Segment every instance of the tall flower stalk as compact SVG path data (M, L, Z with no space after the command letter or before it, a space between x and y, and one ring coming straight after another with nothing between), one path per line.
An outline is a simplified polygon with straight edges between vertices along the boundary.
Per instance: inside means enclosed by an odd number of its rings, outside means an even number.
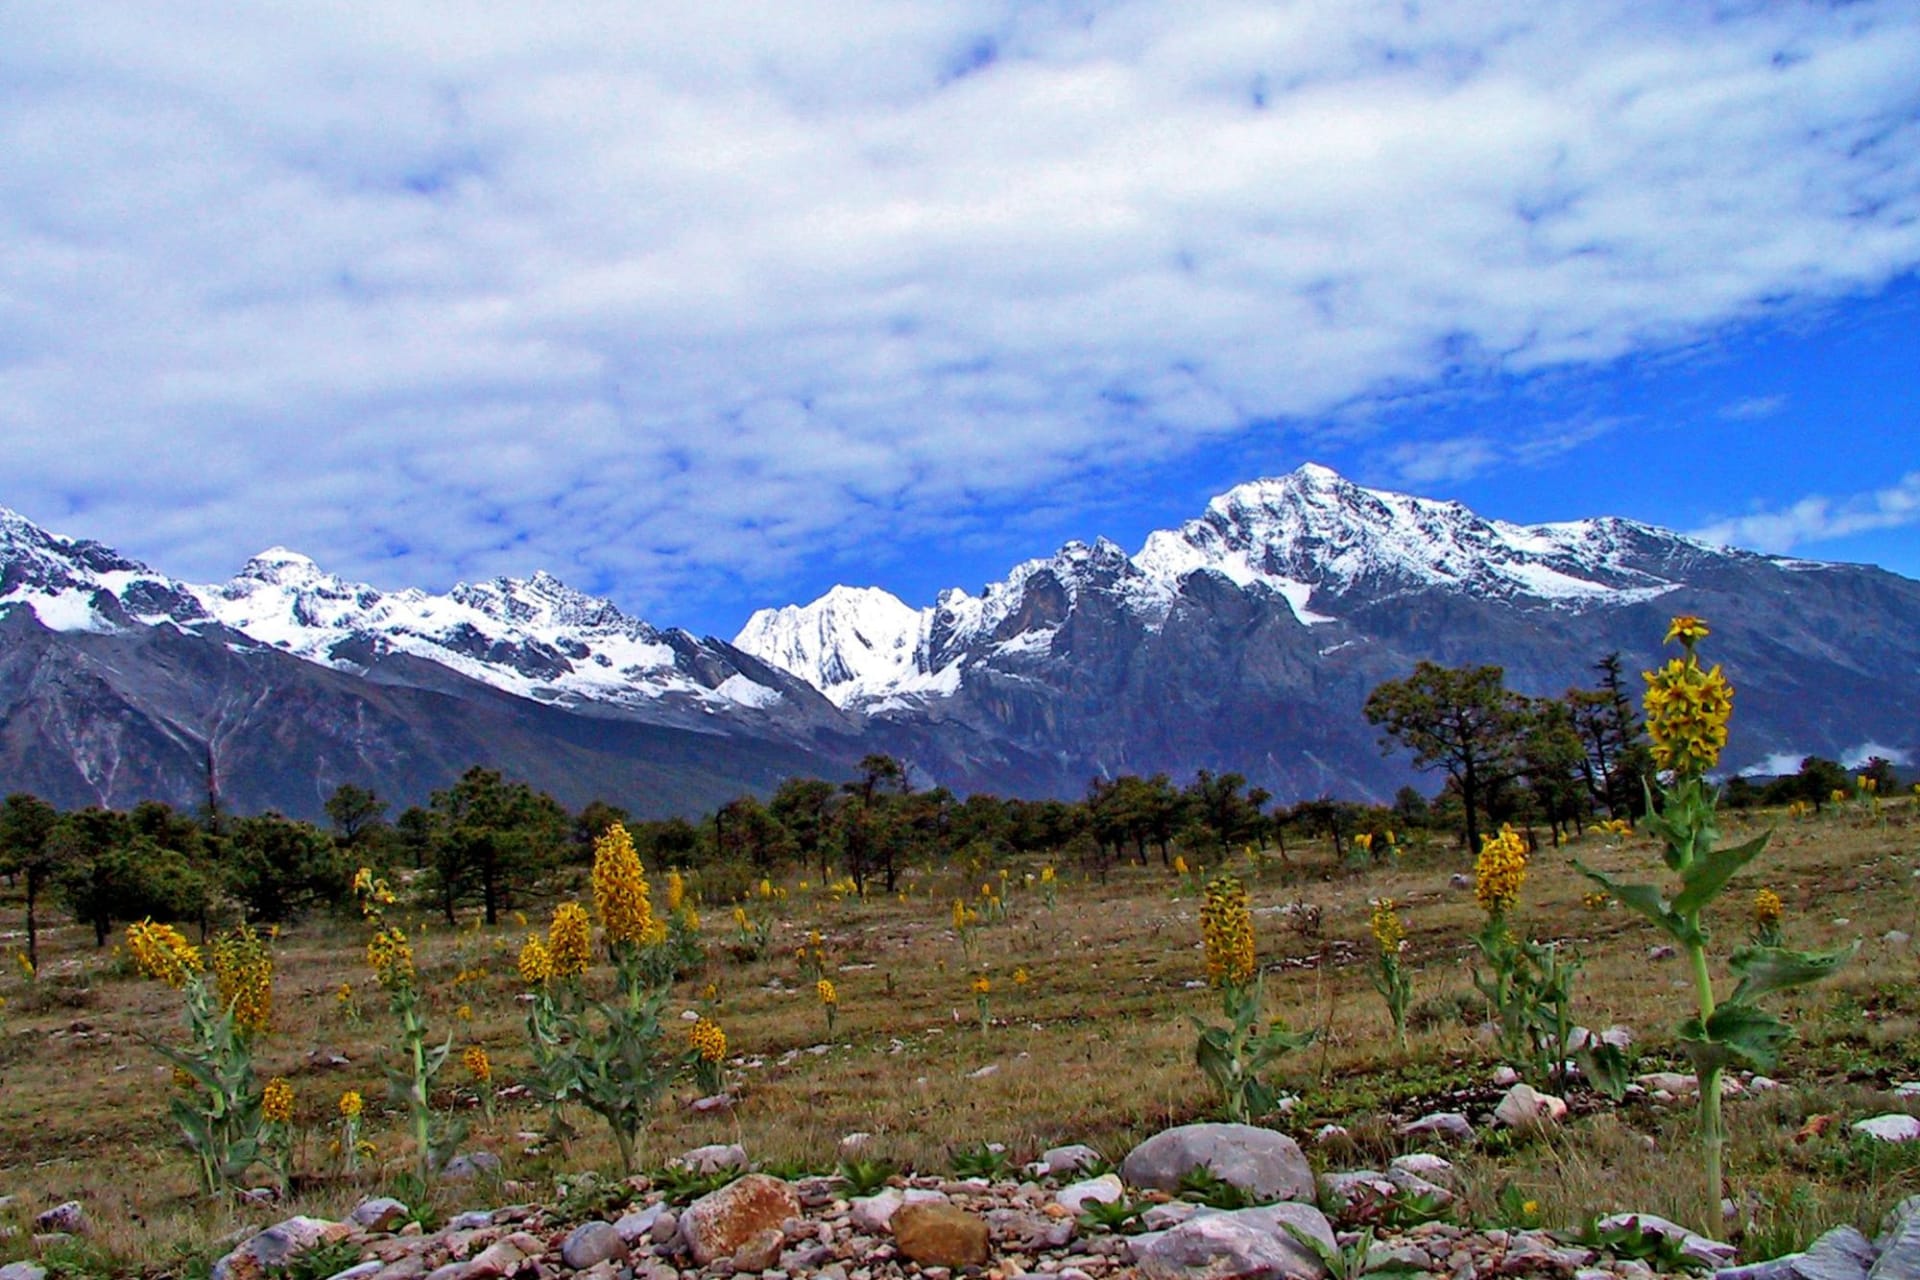
M1395 901L1389 897L1373 900L1370 921L1370 932L1376 945L1376 957L1371 980L1386 1004L1400 1049L1404 1052L1407 1048L1406 1025L1412 998L1412 981L1403 961L1407 943L1404 926L1397 913Z
M1764 942L1735 949L1727 963L1737 983L1726 999L1717 998L1707 951L1710 935L1701 918L1705 907L1766 847L1771 831L1735 846L1721 847L1716 811L1718 795L1705 779L1726 743L1734 690L1717 665L1703 669L1696 648L1710 631L1696 616L1675 617L1664 640L1681 644L1682 654L1646 674L1645 714L1655 762L1666 781L1650 788L1646 829L1661 842L1663 863L1678 880L1678 891L1669 899L1657 885L1625 883L1576 863L1581 872L1665 931L1685 951L1698 1011L1679 1026L1679 1036L1695 1068L1699 1084L1704 1167L1710 1222L1716 1220L1724 1189L1723 1156L1726 1137L1721 1105L1724 1070L1737 1062L1762 1071L1771 1069L1792 1031L1786 1022L1756 1003L1767 994L1812 983L1832 974L1852 953L1852 948L1823 954L1797 952Z
M171 1115L195 1161L202 1191L210 1195L227 1195L254 1164L266 1158L262 1097L253 1068L252 1041L268 1022L271 1005L271 959L257 937L245 927L214 942L215 971L209 974L201 952L173 926L144 921L128 927L127 948L142 973L183 991L190 1041L181 1049L148 1040L149 1045L172 1064L180 1092L169 1102Z
M398 1025L399 1067L388 1067L389 1093L405 1107L414 1144L417 1175L423 1186L450 1157L467 1134L465 1122L457 1117L440 1117L432 1107L432 1084L451 1054L453 1035L433 1046L424 1011L412 947L403 929L385 920L384 910L395 898L384 880L375 878L369 868L361 867L352 884L360 898L363 915L375 928L366 948L366 961L380 987L387 993L389 1010Z
M1200 918L1207 983L1220 991L1227 1026L1209 1025L1194 1018L1199 1034L1195 1050L1196 1064L1221 1093L1223 1108L1229 1120L1244 1123L1276 1110L1280 1099L1263 1075L1280 1056L1313 1042L1314 1032L1291 1032L1278 1020L1262 1029L1263 990L1258 971L1248 892L1237 878L1223 874L1207 884Z

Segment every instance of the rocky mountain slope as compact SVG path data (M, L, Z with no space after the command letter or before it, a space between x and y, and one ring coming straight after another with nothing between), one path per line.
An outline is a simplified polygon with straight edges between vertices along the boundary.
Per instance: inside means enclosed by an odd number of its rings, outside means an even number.
M545 575L391 594L329 574L301 554L274 548L219 585L184 584L100 545L54 535L0 511L0 780L67 804L205 800L210 773L228 804L309 813L343 780L410 803L476 761L504 768L575 804L598 795L648 811L692 812L791 772L837 776L868 750L900 755L920 782L1029 795L1077 795L1094 775L1233 768L1279 795L1389 795L1411 775L1381 750L1359 711L1370 689L1425 660L1505 665L1514 688L1550 694L1589 680L1592 661L1612 649L1645 666L1671 612L1701 612L1715 623L1713 650L1741 691L1728 763L1740 768L1807 753L1920 752L1920 585L1880 570L1751 555L1617 518L1525 527L1482 519L1460 505L1358 487L1318 466L1223 493L1195 521L1150 535L1135 555L1104 539L1029 561L976 595L954 588L919 610L876 588L837 587L812 604L757 612L732 643L656 627Z

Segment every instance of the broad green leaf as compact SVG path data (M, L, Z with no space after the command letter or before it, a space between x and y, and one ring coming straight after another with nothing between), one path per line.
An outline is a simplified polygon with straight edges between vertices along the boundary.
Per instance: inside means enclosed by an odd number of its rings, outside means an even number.
M1651 920L1679 942L1688 945L1697 945L1705 941L1696 925L1674 912L1655 886L1644 884L1624 884L1603 873L1591 869L1576 861L1574 865L1579 872L1596 883L1624 904Z
M1792 1036L1792 1030L1782 1019L1755 1006L1730 1000L1720 1006L1706 1022L1703 1035L1699 1034L1700 1022L1693 1018L1681 1028L1690 1056L1696 1055L1696 1044L1714 1049L1712 1056L1723 1066L1736 1059L1758 1070L1769 1070L1776 1063L1780 1050Z
M1811 984L1831 975L1858 951L1858 941L1847 947L1824 953L1797 952L1776 947L1749 946L1735 950L1729 965L1739 980L1730 1002L1749 1003L1768 993Z
M1697 859L1682 873L1683 889L1671 905L1674 912L1685 917L1695 916L1723 888L1725 884L1765 848L1772 832L1768 832L1740 845L1715 850Z
M1586 1046L1576 1052L1574 1057L1591 1083L1612 1100L1617 1101L1623 1097L1629 1080L1629 1066L1624 1052L1616 1045L1591 1037Z

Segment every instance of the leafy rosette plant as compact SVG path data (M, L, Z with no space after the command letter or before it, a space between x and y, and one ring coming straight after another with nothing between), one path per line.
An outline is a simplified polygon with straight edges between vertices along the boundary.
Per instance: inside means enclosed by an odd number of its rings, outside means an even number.
M1771 831L1738 845L1722 847L1716 813L1717 791L1705 780L1726 741L1734 691L1718 667L1701 668L1696 645L1710 633L1700 618L1674 617L1665 641L1681 643L1683 654L1646 674L1645 711L1655 762L1668 781L1650 790L1645 828L1662 843L1662 859L1679 884L1671 898L1658 885L1624 882L1577 863L1578 870L1672 937L1689 959L1699 1011L1677 1029L1698 1076L1708 1202L1716 1210L1722 1198L1725 1133L1721 1109L1723 1072L1736 1063L1758 1071L1771 1070L1793 1031L1783 1019L1759 1006L1769 994L1814 983L1832 974L1853 954L1853 947L1825 953L1800 952L1763 942L1735 949L1727 961L1737 983L1727 998L1717 999L1707 952L1710 934L1701 917L1708 905L1766 848Z

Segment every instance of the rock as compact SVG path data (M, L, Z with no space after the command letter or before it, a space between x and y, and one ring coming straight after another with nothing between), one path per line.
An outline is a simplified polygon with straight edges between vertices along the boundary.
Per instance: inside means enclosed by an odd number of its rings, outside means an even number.
M1635 1077L1634 1082L1650 1092L1663 1092L1674 1096L1696 1093L1699 1087L1697 1077L1689 1073L1668 1072L1656 1072Z
M1358 1202L1377 1197L1391 1197L1396 1187L1384 1174L1370 1170L1323 1173L1318 1180L1319 1200L1322 1205L1338 1214Z
M1326 1276L1326 1269L1315 1251L1292 1237L1280 1223L1289 1222L1331 1250L1336 1247L1331 1226L1318 1210L1302 1204L1284 1204L1198 1216L1165 1232L1131 1238L1129 1244L1140 1276L1148 1280L1220 1280Z
M1893 929L1882 935L1882 941L1892 946L1902 946L1911 941L1911 935L1905 931L1897 929Z
M1113 1174L1106 1174L1099 1177L1080 1181L1060 1189L1055 1195L1054 1200L1073 1214L1080 1214L1087 1203L1092 1202L1111 1204L1119 1202L1125 1195L1125 1186L1120 1177Z
M1097 1150L1082 1144L1074 1144L1049 1149L1042 1153L1041 1160L1050 1175L1063 1176L1076 1173L1103 1163L1103 1158Z
M1260 1200L1312 1200L1315 1188L1313 1173L1299 1147L1290 1137L1275 1131L1242 1124L1205 1123L1176 1127L1151 1137L1134 1148L1124 1160L1121 1172L1126 1183L1137 1188L1176 1191L1182 1178L1200 1167Z
M518 1276L528 1260L538 1258L546 1252L546 1242L540 1238L524 1232L517 1232L492 1242L480 1253L466 1263L464 1270L458 1273L459 1280L489 1280L493 1277Z
M502 1167L499 1157L490 1152L481 1151L457 1155L448 1160L441 1174L443 1180L449 1182L468 1182L484 1176L498 1176Z
M260 1280L274 1269L284 1268L294 1256L314 1247L343 1239L354 1231L350 1225L306 1216L296 1216L253 1235L215 1264L211 1272L211 1280Z
M875 1135L864 1131L855 1131L844 1135L838 1140L837 1149L842 1156L856 1156L872 1144Z
M386 1270L387 1265L376 1258L355 1265L332 1275L326 1280L368 1280Z
M1602 1231L1635 1225L1644 1233L1654 1233L1678 1242L1684 1252L1708 1267L1721 1267L1732 1263L1738 1255L1735 1246L1706 1238L1662 1217L1644 1213L1616 1213L1600 1220L1598 1226Z
M602 1221L590 1221L575 1228L566 1237L561 1247L561 1258L566 1265L575 1270L584 1270L604 1261L612 1260L623 1261L629 1257L629 1246L615 1225Z
M1904 1099L1920 1096L1920 1081L1896 1082L1891 1091L1894 1097Z
M983 1219L955 1205L944 1203L904 1204L893 1216L891 1227L900 1252L922 1266L960 1267L984 1265L991 1255L989 1228Z
M1338 1142L1350 1140L1351 1136L1350 1132L1346 1127L1336 1124L1329 1123L1320 1127L1315 1133L1314 1138L1316 1145L1328 1145Z
M1671 959L1677 956L1677 950L1672 944L1658 944L1647 949L1647 958L1656 961Z
M1388 1170L1389 1176L1396 1171L1414 1175L1433 1183L1450 1188L1454 1185L1456 1174L1453 1164L1444 1158L1434 1154L1422 1152L1413 1152L1396 1157L1390 1161Z
M1412 1197L1422 1197L1435 1207L1450 1205L1455 1198L1454 1193L1446 1187L1426 1179L1404 1168L1394 1168L1389 1170L1387 1177L1390 1184L1399 1194Z
M656 1223L663 1215L672 1216L669 1208L664 1202L625 1214L614 1223L615 1231L630 1248L652 1239L652 1232Z
M455 1216L447 1225L449 1231L472 1231L492 1225L492 1215L490 1211L465 1211Z
M1474 881L1473 877L1464 873L1455 873L1449 877L1449 888L1457 891L1470 889L1474 887Z
M1855 1122L1849 1127L1854 1131L1885 1142L1909 1142L1920 1138L1920 1119L1901 1113L1891 1113Z
M77 1201L67 1201L37 1215L34 1220L34 1229L39 1232L55 1232L77 1235L86 1233L90 1226L83 1206Z
M851 1220L856 1228L870 1235L883 1235L890 1232L892 1216L904 1205L910 1203L946 1203L948 1198L940 1192L922 1188L888 1188L873 1196L857 1198L852 1201Z
M46 1270L37 1264L27 1261L17 1261L0 1267L0 1280L46 1280L47 1274Z
M1818 1237L1792 1266L1797 1280L1867 1280L1876 1260L1874 1246L1856 1229L1849 1225L1835 1228Z
M1518 1072L1510 1066L1503 1065L1494 1072L1491 1082L1497 1087L1508 1087L1520 1082L1520 1077Z
M755 1234L770 1228L779 1228L788 1217L798 1217L803 1209L793 1188L784 1181L764 1174L747 1174L688 1205L678 1220L678 1237L699 1265L705 1266L721 1258L729 1258Z
M753 1235L735 1251L732 1261L736 1269L743 1272L763 1272L773 1268L779 1261L785 1242L784 1232L779 1228L767 1228Z
M1543 1093L1524 1083L1517 1083L1512 1086L1495 1109L1494 1116L1497 1123L1510 1128L1531 1128L1558 1123L1567 1113L1567 1103L1555 1095Z
M1920 1275L1920 1197L1909 1197L1888 1214L1888 1229L1877 1242L1881 1254L1870 1271L1871 1280L1907 1280Z
M410 1209L403 1203L390 1197L374 1197L361 1200L349 1214L348 1220L354 1225L370 1232L388 1232L409 1217Z
M1456 1141L1471 1141L1475 1131L1464 1115L1457 1112L1435 1112L1419 1118L1400 1127L1397 1132L1402 1136L1437 1136Z
M746 1152L739 1144L713 1144L686 1151L675 1162L701 1174L711 1174L731 1169L745 1170L749 1164Z

